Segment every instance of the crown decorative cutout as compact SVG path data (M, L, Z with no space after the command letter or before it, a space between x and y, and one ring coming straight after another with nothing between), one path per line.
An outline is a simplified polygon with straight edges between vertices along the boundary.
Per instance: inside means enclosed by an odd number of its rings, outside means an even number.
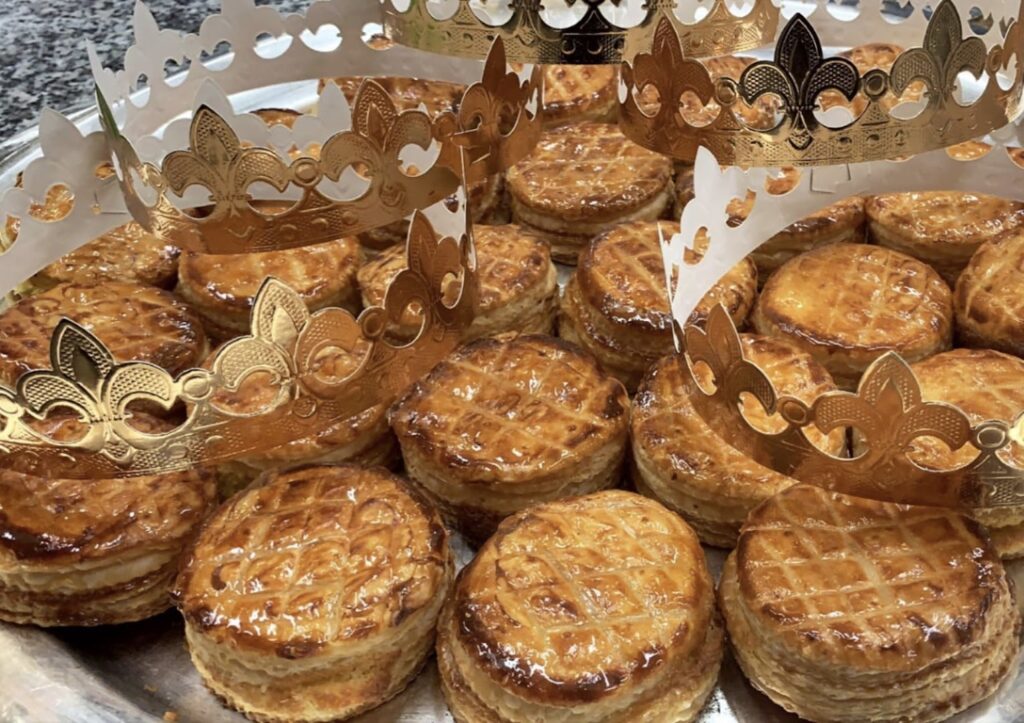
M964 37L960 13L950 0L942 0L928 22L921 46L901 52L889 71L873 69L861 74L852 62L842 57L825 58L815 27L800 13L791 18L779 35L773 59L749 64L738 77L712 78L706 66L686 55L675 28L665 20L659 21L650 53L640 53L622 68L627 91L620 109L622 130L636 143L676 158L692 162L700 145L709 149L720 163L744 166L819 165L850 163L912 155L970 140L1001 127L1020 114L1024 81L1024 30L1014 19L999 43L989 48L979 36ZM927 87L920 111L910 119L892 113L891 104L916 82ZM838 94L848 102L860 96L865 106L858 116L838 107L842 121L823 120L821 101L825 93ZM704 107L713 102L720 106L713 120L702 127L688 123L685 112L686 97L696 97ZM969 103L957 80L966 72L984 86ZM763 128L753 125L741 111L759 107L765 109L768 119Z
M796 398L778 395L766 373L744 358L739 336L728 313L720 305L710 312L705 331L691 325L684 330L688 377L686 390L698 413L721 438L756 461L800 481L856 496L902 503L954 507L989 508L1024 504L1024 471L1009 464L1003 454L1024 429L1024 413L1011 424L996 419L974 424L954 405L923 401L920 385L906 362L892 352L878 359L864 373L857 392L829 392L807 404ZM970 462L955 469L932 469L921 466L908 455L913 441L924 437L940 440L953 450L973 449L978 452ZM854 427L865 450L851 458L834 457L809 441L804 431L813 427L823 433ZM757 400L767 413L776 415L787 424L781 432L769 433L752 426L740 410L745 394ZM715 384L710 392L701 387L692 371L699 362L709 366Z
M615 64L650 46L655 27L661 19L675 28L689 57L712 57L768 45L774 36L780 11L776 4L768 0L758 0L747 14L734 13L724 0L711 0L710 8L694 3L686 5L678 0L442 0L381 0L384 8L384 28L389 38L404 45L432 52L472 58L483 58L495 37L504 39L512 62L551 64ZM698 18L694 12L698 7L706 12ZM694 13L693 17L680 17L686 11Z
M469 180L498 172L527 154L540 136L539 106L527 107L540 96L541 81L538 69L525 83L514 73L506 73L505 49L498 39L489 54L482 79L468 88L457 112L446 112L433 119L423 110L398 111L388 93L372 79L362 81L351 108L351 128L324 140L316 153L290 157L272 149L244 144L227 121L207 105L200 106L191 119L188 149L169 152L159 164L142 161L129 139L118 130L113 114L100 91L97 95L103 123L120 170L119 176L129 212L147 231L180 247L208 253L225 254L266 251L319 243L363 232L406 218L412 211L424 209L445 199L457 189L465 152ZM421 150L425 159L434 144L440 147L435 161L410 173L403 169L400 155L411 146ZM284 212L272 212L258 200L282 200L291 204ZM195 188L206 190L201 203L187 192ZM264 190L258 198L252 189L259 184Z
M523 71L514 92L499 48L488 62L428 55L402 46L371 48L362 29L381 20L380 6L360 0L318 0L300 12L285 13L249 0L224 0L221 11L206 18L196 35L159 27L143 2L137 0L133 20L136 42L127 52L121 72L104 69L92 53L98 93L107 104L106 125L117 128L121 153L131 172L100 178L93 171L112 159L111 143L98 118L88 117L77 126L56 112L43 111L40 126L40 157L31 157L23 169L24 186L3 190L0 210L21 224L16 241L0 238L0 295L8 297L31 275L88 242L139 217L150 228L154 221L193 248L207 248L196 236L197 221L179 214L211 205L210 192L195 184L179 199L159 173L144 173L146 162L158 171L166 155L189 148L191 122L200 106L209 106L235 133L243 147L274 150L293 178L283 193L265 182L249 186L255 200L288 201L290 219L268 218L256 211L249 232L267 235L271 224L284 225L283 246L295 245L288 226L298 219L314 230L306 242L324 238L323 227L358 228L300 205L312 165L297 161L292 145L311 154L332 136L347 131L358 135L349 103L332 83L320 95L317 115L303 114L292 126L267 127L255 114L236 112L228 98L243 91L266 95L264 86L283 83L315 83L322 77L426 77L464 85L479 84L450 117L433 118L429 150L408 145L402 160L422 175L436 167L461 173L464 155L470 180L509 165L529 151L539 135L542 88L541 71ZM365 163L347 171L337 183L325 176L316 186L326 197L349 202L366 192ZM51 187L66 186L69 212L59 218L35 218L32 209L45 205ZM418 206L406 199L395 205L374 209L374 217L399 217L402 208ZM256 251L259 247L239 240L226 244L222 233L215 246ZM279 164L270 160L272 175L280 178ZM164 71L170 62L182 69L175 74ZM241 172L223 188L236 189ZM482 115L468 117L469 106L480 108ZM231 46L228 56L214 54L225 45ZM145 87L135 87L141 77L147 80ZM450 188L457 182L449 175L446 182ZM129 213L124 186L133 207Z
M66 478L127 477L181 469L241 456L308 436L376 405L386 405L454 348L473 318L477 302L476 264L469 236L439 238L426 214L414 213L408 239L408 266L391 282L381 306L365 309L357 318L337 307L310 313L297 293L275 279L267 279L257 295L251 316L251 334L229 342L217 351L206 369L192 369L175 377L150 363L116 361L99 340L75 322L62 320L51 338L51 370L34 370L20 376L15 390L0 387L0 465L32 473L42 462L52 474ZM168 432L151 435L132 426L131 405L142 401L168 409L182 401L188 410L186 420ZM277 395L261 409L240 413L219 402L221 395L236 392L253 374L271 374ZM52 414L71 414L84 425L84 434L72 441L58 441L37 431L38 421ZM411 303L427 311L420 331L412 341L397 345L389 341L389 332ZM449 278L460 282L458 298L447 301ZM323 359L341 360L337 366L323 365Z

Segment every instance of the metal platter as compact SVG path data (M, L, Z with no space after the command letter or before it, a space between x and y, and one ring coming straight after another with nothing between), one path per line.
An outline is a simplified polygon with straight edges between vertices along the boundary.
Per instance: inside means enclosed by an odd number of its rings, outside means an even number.
M0 723L118 723L126 721L239 722L245 718L224 708L205 687L188 659L180 616L173 610L139 623L109 627L49 630L0 624ZM702 714L700 723L780 723L798 721L752 688L727 653L716 690ZM389 703L355 720L361 723L422 723L452 720L440 692L435 664L431 661L410 687ZM1024 676L1020 659L1015 672L992 698L950 720L956 723L1011 723L1024 721ZM241 107L310 107L316 98L315 81L252 92L236 98ZM16 173L38 153L31 130L0 146L0 188L12 184ZM708 563L716 579L725 557L725 551L707 548ZM1024 590L1024 560L1006 565L1020 590ZM470 560L473 553L459 537L452 540L461 566ZM84 130L97 128L95 111L76 115L76 121ZM570 270L561 268L559 276L563 284Z

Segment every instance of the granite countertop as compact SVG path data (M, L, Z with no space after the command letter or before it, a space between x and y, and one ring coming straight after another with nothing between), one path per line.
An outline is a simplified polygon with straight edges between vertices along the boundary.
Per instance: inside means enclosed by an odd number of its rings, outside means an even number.
M36 123L40 109L45 105L63 111L79 109L92 103L93 84L85 44L86 39L92 40L106 65L119 64L132 40L131 20L135 0L48 0L39 4L22 0L0 0L0 37L4 41L0 53L4 101L0 109L0 141ZM203 18L220 8L220 0L148 0L147 4L160 25L195 32ZM292 10L306 6L310 0L260 0L260 4L268 4Z

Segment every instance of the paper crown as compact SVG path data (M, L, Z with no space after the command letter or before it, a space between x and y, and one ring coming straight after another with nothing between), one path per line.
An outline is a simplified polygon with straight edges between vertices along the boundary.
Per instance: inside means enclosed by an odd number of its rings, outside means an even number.
M1006 454L1024 429L1024 412L1011 422L990 419L973 425L968 415L953 405L924 401L920 385L907 363L893 352L880 357L865 371L856 393L839 391L823 394L810 403L778 394L766 373L744 357L741 340L727 312L720 305L710 312L705 330L692 325L685 329L686 391L697 412L718 436L757 462L800 481L856 496L910 504L974 508L1020 506L1024 500L1024 470L1007 462ZM969 463L951 469L922 467L911 455L913 441L923 438L938 439L950 449L976 451ZM853 427L863 450L851 458L838 458L810 442L805 432L812 429L825 433ZM750 397L785 423L781 432L768 432L752 425L742 411L744 399ZM706 364L713 377L713 388L702 388L694 372L696 364Z
M202 24L198 39L157 28L141 4L136 9L137 40L120 75L104 71L98 83L103 130L84 134L56 113L43 114L40 157L26 166L22 186L5 193L2 208L21 222L17 240L3 251L0 278L5 291L52 260L133 219L175 244L208 252L265 251L330 240L410 216L406 269L391 281L380 306L365 309L357 318L336 307L309 313L299 296L279 281L267 279L255 300L250 334L227 343L201 368L174 376L151 364L115 358L86 328L64 319L51 337L51 369L26 372L13 389L0 388L0 465L67 477L133 477L230 459L309 436L390 400L455 346L475 313L477 290L467 188L471 179L501 170L530 149L540 131L541 76L526 69L522 77L506 71L500 40L485 63L426 58L408 49L370 50L360 34L368 19L366 2L332 0L311 4L307 15L288 15L235 0ZM369 79L361 84L350 106L338 87L327 83L315 116L301 115L289 126L269 126L257 115L235 112L229 93L259 90L259 83L386 75L414 66L418 77L435 74L459 83L475 69L476 79L462 94L456 111L433 117L423 110L398 111L383 88ZM258 410L240 413L226 400L254 375L269 375L276 395ZM144 432L131 423L137 406L185 409L185 420L163 433ZM241 47L264 34L279 35L291 35L287 50L270 59ZM48 436L39 420L69 413L83 431L72 440ZM349 52L308 47L305 32L323 36L324 23L333 20ZM415 339L398 341L390 332L411 305L422 310L423 323ZM200 62L202 51L229 37L236 55L226 68ZM171 83L161 75L166 59L193 59L185 78ZM55 186L72 200L62 215L38 212ZM124 79L160 68L142 99ZM290 200L291 208L277 216L265 216L258 201ZM96 171L116 159L119 179Z
M116 361L102 343L81 326L64 319L53 333L50 351L52 370L35 370L20 376L15 390L0 389L0 465L30 473L45 470L48 475L69 478L111 478L152 474L235 458L315 434L378 404L386 404L453 348L474 317L476 302L475 260L468 234L439 237L427 213L414 213L408 239L408 266L389 285L382 306L365 309L356 320L348 311L330 307L310 314L300 296L273 278L264 282L254 302L250 335L231 340L216 352L206 369L192 369L175 377L150 363ZM132 425L131 405L144 401L166 409L183 402L188 410L184 421L164 433L147 433ZM239 413L226 400L255 374L271 374L277 394L261 408ZM387 333L412 303L426 311L420 332L412 342L391 342ZM55 414L72 414L84 427L83 433L71 440L56 439L39 430L37 421ZM450 227L466 220L464 200L454 215L436 220ZM448 278L458 282L456 300L450 301ZM337 364L323 364L324 359L341 362L342 374ZM434 206L434 215L448 213Z
M464 162L467 182L481 181L524 157L538 140L541 128L539 105L541 86L539 69L523 83L513 71L508 73L501 39L495 42L484 66L482 80L469 86L455 110L432 117L424 110L397 110L387 91L370 79L363 81L350 110L338 87L328 83L318 110L321 120L333 112L341 117L328 119L332 127L349 127L326 138L283 127L277 135L276 150L268 144L270 129L262 121L244 126L257 132L242 139L228 121L209 106L201 104L191 117L187 148L169 152L159 163L143 162L127 136L121 132L102 94L98 95L104 126L120 168L121 186L127 206L135 220L152 234L185 249L226 254L266 251L320 243L387 225L445 199L457 189ZM287 211L270 213L267 206L250 203L255 199L288 201ZM409 164L402 158L413 148L417 157ZM257 198L254 187L263 187Z
M185 209L210 205L210 193L197 186L178 198L159 170L170 153L190 150L192 124L204 104L224 122L203 111L203 127L231 140L224 123L244 146L263 148L269 153L241 153L240 157L267 160L270 175L292 174L284 191L262 182L249 188L255 199L281 199L297 204L283 220L246 212L265 240L276 223L279 248L296 245L295 218L301 218L310 242L330 236L322 227L357 229L387 218L401 218L418 205L406 192L439 197L443 191L425 190L427 177L438 180L449 190L457 184L453 172L460 150L468 157L471 178L508 165L528 151L540 129L541 77L527 67L516 82L503 70L499 48L490 64L430 55L399 46L381 48L362 33L381 20L380 6L356 0L317 0L302 13L285 14L250 0L225 0L221 11L206 18L195 35L159 27L143 3L137 2L133 19L135 42L126 53L123 71L105 70L89 48L99 95L109 108L108 127L117 126L115 142L124 168L121 179L95 171L113 158L112 144L97 119L78 126L50 109L40 116L39 146L21 172L19 184L0 195L0 215L18 220L18 239L0 238L0 295L7 295L29 276L87 242L138 218L143 224L166 230L181 244L207 246L196 234L206 220L181 217ZM428 119L431 136L426 151L420 143L401 149L403 168L375 186L351 167L336 183L326 175L312 188L302 186L304 174L327 171L319 160L296 162L292 148L310 149L348 131L350 140L371 129L370 122L353 123L351 105L332 83L326 86L315 115L305 114L292 125L269 127L256 115L236 111L229 98L242 99L252 108L254 97L276 106L296 95L296 88L324 77L424 77L476 88L463 92L458 112ZM39 213L55 187L71 200L59 213ZM340 211L365 208L380 198L371 221L356 221ZM320 210L340 212L323 220L314 208L318 191L342 203L323 205ZM245 244L236 238L227 243L223 234L213 234L215 250L241 249ZM402 140L384 133L370 139L370 150L387 157L380 144ZM374 118L388 104L377 94L361 105L374 108ZM427 124L421 120L399 123L423 137ZM237 178L214 186L228 195L237 190ZM222 57L213 54L225 47L232 52ZM176 73L164 73L167 65L181 69ZM141 182L144 171L154 186Z
M384 8L384 26L388 37L407 46L438 53L475 58L484 57L495 37L503 39L512 62L555 64L615 64L650 46L655 26L663 20L676 30L688 57L711 57L768 45L774 36L779 14L778 5L770 0L758 0L746 12L721 0L687 3L676 0L380 0Z
M999 128L1019 114L1024 86L1024 28L1002 7L1000 22L985 30L965 21L951 0L941 0L910 48L899 54L888 71L877 67L862 74L848 58L824 56L821 39L812 21L799 14L792 16L779 35L772 60L754 61L735 76L713 77L707 66L687 55L673 24L659 20L650 52L641 53L623 67L624 94L620 123L626 135L639 144L678 159L692 161L699 147L707 147L721 164L746 166L823 165L861 162L916 154L979 137ZM846 36L879 41L911 36L920 23L909 22L880 36L871 35L859 26L877 30L872 12L865 11L845 25ZM691 105L716 109L710 122L693 116ZM906 99L905 92L917 83L926 87L923 99ZM827 114L821 106L826 94L843 99ZM963 77L968 74L978 81L970 92L964 87ZM853 115L855 98L864 105Z

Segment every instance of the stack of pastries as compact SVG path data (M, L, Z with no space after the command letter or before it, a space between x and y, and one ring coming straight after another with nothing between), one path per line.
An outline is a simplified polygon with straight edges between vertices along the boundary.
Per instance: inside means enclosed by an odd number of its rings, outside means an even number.
M987 697L1013 671L1021 623L1003 558L1024 557L1024 506L961 514L853 498L811 487L754 461L715 433L690 402L691 380L676 344L659 239L679 232L678 211L692 196L692 168L630 143L613 122L618 71L607 67L553 66L546 68L544 135L534 152L504 174L477 179L469 189L480 283L478 312L460 347L399 395L306 437L207 469L122 480L66 481L29 457L0 470L0 621L47 626L112 624L147 618L175 604L183 617L189 654L204 683L229 706L258 721L342 721L400 694L436 649L441 691L458 723L693 721L715 689L726 637L751 684L787 711L813 721L939 721ZM824 393L856 389L864 371L886 351L899 351L920 378L924 400L956 403L976 422L992 419L1012 424L1024 410L1024 202L965 194L933 193L844 198L782 230L724 275L687 321L699 325L721 303L740 330L744 354L764 371L778 393L808 404ZM210 362L210 350L248 332L250 311L264 277L274 276L295 290L311 311L336 306L354 313L383 303L389 284L406 265L404 220L359 235L292 250L234 256L181 253L129 223L34 275L21 300L0 312L0 382L10 387L25 370L49 367L48 340L62 315L80 322L119 358L145 360L175 374ZM384 77L380 82L401 110L423 107L431 116L458 109L462 85ZM255 374L236 389L218 391L214 403L241 414L262 408L278 391L271 374ZM907 448L916 463L934 470L967 464L971 453L919 438ZM861 452L859 435L836 429L807 435L818 448L838 458ZM406 344L419 334L427 311L413 302L390 324L388 342ZM319 355L313 370L339 379L364 361L362 348ZM846 54L860 69L890 66L900 49L872 44ZM178 422L182 410L144 407L132 414L137 427L153 433ZM782 421L748 398L743 415L762 432L777 432ZM716 591L701 545L731 549ZM738 109L750 123L770 125L778 109L767 99ZM80 433L78 419L58 416L39 425L57 440ZM477 551L457 578L448 528ZM759 204L794 187L797 171L787 168L770 180ZM752 60L730 56L712 61L713 75L736 74ZM730 224L747 220L754 197L729 205ZM264 110L266 123L294 123L294 111ZM45 212L56 218L69 201L57 188ZM331 78L351 100L362 78ZM462 290L456 278L442 293L447 304ZM1019 439L1007 454L1024 467ZM696 368L697 384L709 385L708 369ZM825 106L863 103L829 96ZM912 83L903 100L920 97ZM983 152L967 143L957 153Z

